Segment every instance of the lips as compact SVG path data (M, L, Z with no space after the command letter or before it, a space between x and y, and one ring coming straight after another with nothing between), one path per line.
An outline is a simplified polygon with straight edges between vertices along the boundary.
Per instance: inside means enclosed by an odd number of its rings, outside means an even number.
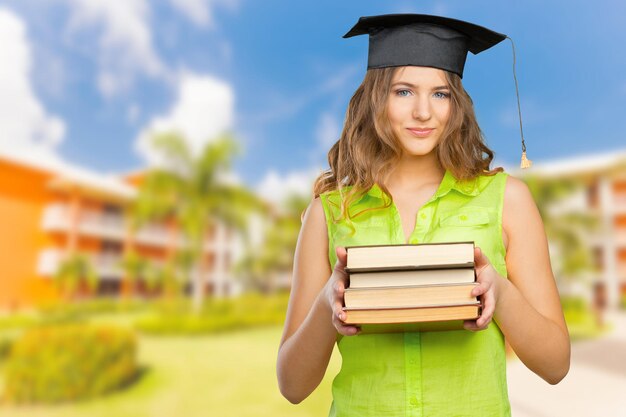
M432 128L407 128L408 131L413 135L417 137L426 137L430 135L430 133L434 131L434 129Z

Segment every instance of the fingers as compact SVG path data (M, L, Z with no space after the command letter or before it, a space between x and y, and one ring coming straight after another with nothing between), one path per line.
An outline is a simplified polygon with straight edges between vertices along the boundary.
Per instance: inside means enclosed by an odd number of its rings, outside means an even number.
M338 280L333 284L333 310L337 316L338 315L341 314L342 310L344 304L343 303L345 291L345 286L344 281Z
M349 325L344 322L346 314L343 310L343 301L348 278L347 274L344 269L347 261L347 254L345 248L341 247L336 247L337 261L334 268L334 273L337 277L332 287L333 292L332 311L333 311L332 322L338 333L347 336L355 335L359 333L359 328L353 325Z
M488 282L480 282L472 289L471 294L474 297L478 297L484 294L488 291L490 287L490 283Z
M476 324L476 321L474 320L466 320L463 322L463 326L465 330L472 331L478 331L480 330Z
M483 305L483 309L481 315L478 319L466 321L463 326L468 330L477 331L486 329L491 321L495 310L495 288L493 280L494 276L487 271L483 273L487 267L491 267L489 260L479 247L475 247L474 256L475 266L478 284L471 292L472 296L480 297Z
M474 263L477 275L485 268L490 265L490 261L489 260L479 247L475 247L474 250Z
M465 320L463 326L466 330L475 331L481 331L487 329L492 320L491 316L487 317L484 312L478 319L472 320Z
M341 301L343 297L339 298L336 298L333 308L333 315L332 320L333 324L337 330L340 334L348 336L357 334L359 330L357 326L349 325L344 322L346 315L345 311L343 311L343 306Z
M343 320L345 319L345 313L340 306L337 311L335 309L332 320L333 324L337 330L337 332L341 334L346 336L350 336L355 335L359 333L359 329L357 326L351 325L346 324Z
M482 255L483 255L481 250L477 245L474 249L474 262L476 267L478 267L479 263L481 263L482 259Z
M345 267L347 263L347 252L345 248L343 247L336 247L337 263L342 265L342 267Z
M477 326L482 329L487 328L492 319L493 315L495 311L495 306L494 295L491 291L484 294L483 299L483 310L480 317L476 321Z
M484 330L488 328L488 324L483 326L479 326L476 324L476 320L466 320L463 325L464 329L471 331L476 332Z
M483 308L480 316L475 320L468 320L464 321L464 327L466 330L475 331L485 330L491 322L495 311L495 299L494 295L492 291L486 291L481 296ZM478 287L473 290L473 292L478 289Z
M338 275L344 279L348 278L347 277L347 272L346 274L345 269L347 258L346 249L342 247L336 247L337 260L334 267L333 274Z

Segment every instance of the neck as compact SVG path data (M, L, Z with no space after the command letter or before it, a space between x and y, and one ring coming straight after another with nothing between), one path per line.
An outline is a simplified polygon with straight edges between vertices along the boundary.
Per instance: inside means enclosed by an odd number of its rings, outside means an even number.
M423 156L403 156L389 176L387 186L390 188L406 188L411 189L420 188L426 184L435 183L440 183L445 173L445 169L440 164L434 152L431 153Z

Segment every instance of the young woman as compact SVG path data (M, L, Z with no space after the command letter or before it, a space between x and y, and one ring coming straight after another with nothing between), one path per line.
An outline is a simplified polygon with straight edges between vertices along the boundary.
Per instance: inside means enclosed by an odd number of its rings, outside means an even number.
M551 384L556 384L568 373L570 353L569 338L550 264L546 237L538 210L525 184L503 172L501 168L490 170L493 153L484 143L470 99L460 82L467 50L477 53L501 41L505 36L462 21L426 15L387 15L361 19L348 35L370 34L369 70L350 102L341 138L329 152L330 169L316 180L314 198L304 216L295 256L291 296L278 356L277 370L280 390L290 402L299 403L315 389L324 376L335 342L342 354L342 368L333 383L332 416L510 416L506 379L505 339L527 367ZM357 327L344 324L343 296L347 283L345 246L358 245L466 241L475 241L475 267L479 286L473 290L485 306L479 319L463 323L466 330L404 333L360 334Z

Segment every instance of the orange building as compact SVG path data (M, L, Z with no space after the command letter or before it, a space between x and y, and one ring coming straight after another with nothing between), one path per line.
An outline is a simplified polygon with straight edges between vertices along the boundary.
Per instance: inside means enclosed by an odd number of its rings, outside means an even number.
M56 299L60 296L53 277L68 254L79 253L87 256L98 278L95 296L116 295L123 290L124 274L121 264L124 254L133 249L141 256L156 264L163 263L185 242L175 229L164 224L152 224L131 235L129 224L129 209L137 194L137 177L108 177L55 160L39 159L26 155L10 154L3 150L0 156L0 309L14 309L31 306ZM238 250L237 238L219 224L206 242L205 253L207 263L206 292L218 295L232 294L240 289L238 283L230 277L229 270ZM140 282L135 291L147 294Z

